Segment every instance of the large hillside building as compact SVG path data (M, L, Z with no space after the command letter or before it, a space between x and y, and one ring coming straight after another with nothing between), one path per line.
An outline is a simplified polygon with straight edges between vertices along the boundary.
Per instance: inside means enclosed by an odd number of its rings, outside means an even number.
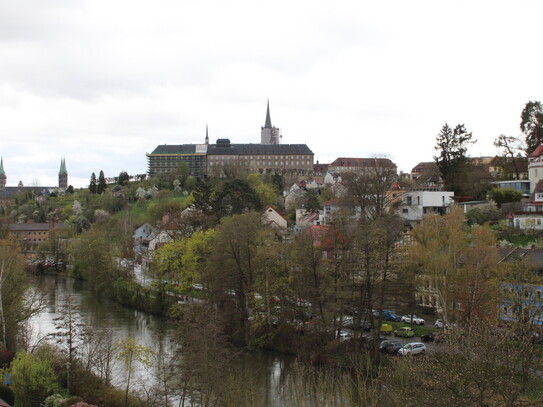
M268 102L265 125L261 129L261 144L243 144L231 143L229 139L218 139L215 144L209 144L209 136L207 126L205 144L160 145L151 153L147 155L149 176L153 177L163 173L175 171L181 163L186 163L190 174L199 178L207 176L221 176L229 171L262 172L290 172L311 173L313 169L314 154L306 144L281 144L280 130L272 126Z

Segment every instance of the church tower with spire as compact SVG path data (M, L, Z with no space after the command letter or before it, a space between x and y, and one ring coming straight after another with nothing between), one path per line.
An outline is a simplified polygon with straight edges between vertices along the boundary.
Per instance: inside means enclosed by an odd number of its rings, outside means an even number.
M65 159L66 158L62 158L59 172L58 177L58 185L59 189L64 190L66 190L68 186L68 173L66 168Z
M0 158L0 190L4 190L6 186L7 181L7 177L4 170L3 163L3 158L4 157Z
M282 135L280 129L272 126L271 121L269 104L269 100L268 98L266 117L265 121L265 125L261 129L261 144L281 144Z

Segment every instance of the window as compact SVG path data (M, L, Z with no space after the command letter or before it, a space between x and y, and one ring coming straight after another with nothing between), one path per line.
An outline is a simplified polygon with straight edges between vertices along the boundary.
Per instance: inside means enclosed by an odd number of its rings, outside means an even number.
M408 208L404 208L403 210L402 208L402 213L407 214L408 212Z

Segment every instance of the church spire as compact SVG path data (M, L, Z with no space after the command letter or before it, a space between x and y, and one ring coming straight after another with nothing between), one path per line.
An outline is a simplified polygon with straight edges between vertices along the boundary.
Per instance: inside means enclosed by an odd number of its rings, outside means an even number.
M68 186L68 173L66 168L65 157L61 158L61 163L59 172L58 176L59 184L59 188L63 190L66 190Z
M265 123L264 128L270 129L272 128L270 115L269 100L268 98L267 105L267 110Z
M208 129L208 125L206 122L206 131L205 144L208 145L209 143Z

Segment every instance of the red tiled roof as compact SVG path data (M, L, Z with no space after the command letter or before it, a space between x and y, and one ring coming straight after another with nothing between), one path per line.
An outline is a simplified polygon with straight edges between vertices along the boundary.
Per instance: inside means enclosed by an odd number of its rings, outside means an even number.
M333 161L330 165L331 167L335 166L348 167L366 167L387 166L395 167L395 165L390 159L386 158L353 158L341 157Z
M538 157L542 155L543 155L543 145L540 144L527 156L532 157Z

